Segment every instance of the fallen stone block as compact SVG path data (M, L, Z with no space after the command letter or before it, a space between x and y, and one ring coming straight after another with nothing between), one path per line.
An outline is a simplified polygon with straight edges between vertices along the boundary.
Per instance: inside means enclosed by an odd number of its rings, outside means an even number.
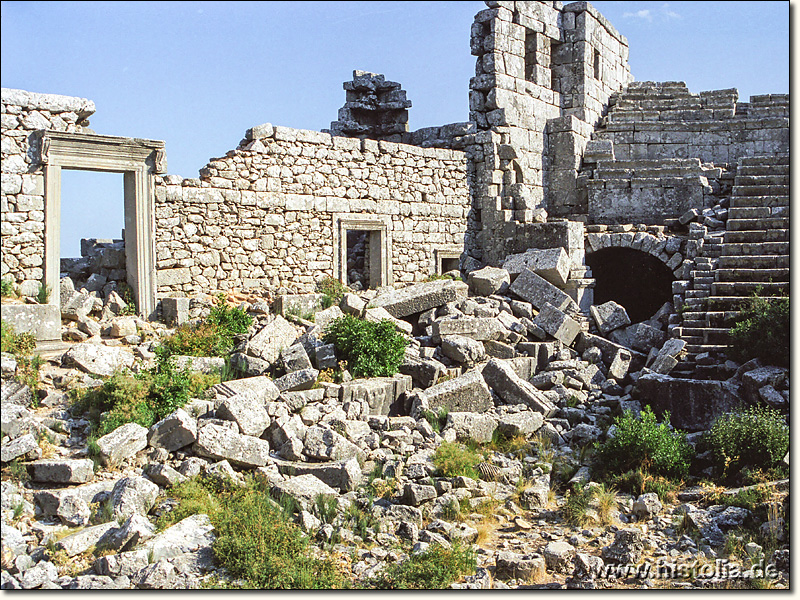
M164 448L170 452L193 443L197 437L197 420L190 416L183 408L180 408L150 427L147 437L147 442L150 446Z
M193 446L195 452L199 455L218 460L227 460L236 465L247 467L265 466L269 461L269 443L265 440L240 434L224 427L210 423L199 429L197 440Z
M413 326L409 323L400 319L396 318L385 309L381 307L373 307L365 310L363 319L369 322L379 323L384 320L387 320L393 323L398 330L410 336L413 330Z
M245 392L225 399L216 410L216 417L236 422L241 433L248 436L259 437L267 429L271 421L259 392Z
M312 364L306 351L302 344L296 343L281 351L281 363L286 373L290 373L301 370L312 368Z
M543 552L547 568L557 573L567 574L572 572L572 562L576 552L575 548L569 543L562 541L551 541L545 547Z
M253 357L240 352L236 352L230 354L230 363L233 368L243 373L248 378L260 376L269 371L271 364L259 358Z
M390 291L379 295L369 303L369 307L384 307L394 318L401 318L465 298L468 294L468 285L462 281L446 280L438 280L413 285L402 289Z
M57 516L61 518L75 512L75 507L87 506L94 503L101 504L107 500L116 482L110 480L81 485L65 489L39 490L34 493L34 500L44 518Z
M517 355L514 347L499 341L490 340L483 343L487 357L490 357L500 359L512 359Z
M95 303L95 297L88 294L84 294L76 291L73 291L64 298L62 296L61 318L70 321L76 321L85 320L94 307Z
M123 425L97 440L97 445L100 452L100 458L104 465L109 466L117 465L127 458L146 448L147 444L148 430L144 427L136 423L131 422Z
M151 561L157 561L163 558L171 558L191 553L196 553L204 549L210 550L215 538L213 532L214 528L207 514L196 514L182 520L144 543L140 548Z
M145 516L135 513L129 516L122 524L119 528L110 530L104 539L103 548L119 551L126 551L130 550L140 543L152 538L156 532L156 527Z
M599 305L594 305L590 307L590 312L596 323L600 331L605 335L614 330L630 325L631 321L624 307L613 301L609 301Z
M430 387L435 384L438 379L446 370L446 366L434 359L420 357L416 349L410 347L406 349L404 362L400 365L399 369L401 373L411 376L415 384L424 389Z
M175 326L181 325L189 320L189 316L190 298L176 298L168 297L161 299L162 317L165 323ZM117 301L122 301L122 306L118 306L114 314L118 314L125 304L119 296ZM109 297L109 305L111 305L111 300Z
M275 301L275 312L284 317L289 315L293 315L305 318L323 309L323 294L289 294L279 295Z
M146 515L153 506L160 491L158 485L140 475L132 477L126 477L116 482L110 496L110 501L115 518L124 519L134 514Z
M360 318L363 314L366 307L367 303L356 294L350 293L345 293L343 296L339 306L343 313L353 315Z
M434 486L426 485L421 485L413 483L406 483L404 487L402 498L403 504L414 506L418 506L424 502L434 499L438 496Z
M316 368L321 371L327 369L336 368L338 362L335 350L335 344L324 344L316 347L314 355L314 360Z
M497 318L476 317L461 317L453 319L444 319L434 322L432 329L433 342L439 343L442 338L455 335L470 338L477 341L495 340L500 341L506 340L510 332Z
M133 317L129 317L118 317L113 319L110 330L111 337L118 338L125 337L131 335L135 335L137 331L136 323Z
M788 375L788 371L780 367L766 366L768 367L759 367L746 372L741 376L743 396L750 402L755 403L759 401L759 395L758 390L769 384L775 388L780 387Z
M281 316L277 314L274 319L266 325L248 341L246 354L259 358L271 364L277 360L281 351L294 343L298 336L298 333L294 326Z
M516 413L503 415L498 420L497 429L505 436L510 438L519 435L529 436L539 430L544 422L544 417L541 413L534 411L524 411Z
M630 332L631 346L634 349L646 353L653 347L660 347L666 339L666 333L645 323L638 323L629 327Z
M274 460L282 474L292 476L311 474L326 484L339 490L343 493L356 489L364 478L356 457L345 460L322 463L313 463L290 461Z
M319 372L315 369L309 368L289 373L279 378L274 381L275 386L280 392L293 391L298 391L310 389L316 382Z
M306 430L303 453L309 458L314 460L335 461L347 460L356 457L364 458L364 451L341 435L331 429L313 425Z
M658 355L650 366L649 368L652 372L665 375L669 374L677 365L679 361L671 356L665 355Z
M91 459L49 459L47 460L39 460L26 465L31 476L32 481L43 483L85 483L91 480L94 476L93 463Z
M41 450L36 440L32 434L27 434L14 439L4 438L0 450L0 462L6 463L16 459L29 460L35 460L41 458Z
M104 537L108 536L110 532L118 527L117 521L111 521L106 523L85 528L63 538L56 542L56 548L65 551L68 556L72 557L83 553L93 547L102 546L102 541Z
M530 249L523 253L506 256L503 267L510 275L512 279L520 275L524 269L528 269L556 286L562 287L566 285L570 273L571 263L569 256L564 248Z
M438 384L420 393L426 408L435 412L444 409L448 411L458 411L480 413L492 408L493 404L490 392L484 379L478 370L474 369L458 377Z
M546 574L546 565L544 557L537 553L529 554L519 554L508 551L501 551L497 553L495 568L495 579L515 579L525 581L537 581L543 579Z
M468 337L457 335L449 335L441 338L441 349L443 354L449 358L466 366L471 367L480 362L486 359L486 353L483 343Z
M150 463L145 469L147 476L158 485L164 487L169 487L186 481L188 478L168 465L164 464Z
M528 382L520 378L508 362L497 359L492 359L487 363L482 372L483 379L506 404L523 404L549 418L558 409L543 393Z
M76 367L92 375L109 376L118 370L130 368L134 361L133 353L123 347L113 347L88 342L74 345L62 356L62 367Z
M572 344L581 331L580 324L557 308L546 302L533 322L540 327L550 335L557 340L568 346Z
M505 269L488 266L478 270L469 273L467 282L470 290L477 296L489 296L495 294L502 294L507 290L510 284L510 278L509 273Z
M27 431L30 427L28 421L23 419L31 414L25 409L31 405L33 398L33 394L29 386L13 380L5 380L0 388L0 403L4 407L0 413L3 425L3 432L12 437L18 437L23 431ZM12 431L17 431L17 435L12 435ZM7 416L6 411L10 411Z
M578 308L570 296L526 267L508 289L522 299L530 303L540 311L548 303L561 311L569 309L577 312Z
M312 474L305 474L298 476L289 478L276 484L273 488L273 495L278 496L285 495L295 499L304 510L311 510L314 506L318 496L331 497L338 497L338 492L323 482Z
M386 415L403 412L398 404L401 395L412 389L412 378L408 375L396 375L391 378L380 378L358 379L342 383L339 393L339 398L342 405L348 402L367 402L371 415Z
M493 433L497 427L497 420L489 415L472 412L466 412L452 411L448 413L446 424L444 430L452 429L455 433L456 439L464 441L469 440L473 440L480 443L491 442Z
M266 376L259 376L233 380L214 385L211 389L214 394L218 397L229 397L246 392L256 392L262 398L264 403L270 402L276 400L280 395L280 389L279 391L270 377Z

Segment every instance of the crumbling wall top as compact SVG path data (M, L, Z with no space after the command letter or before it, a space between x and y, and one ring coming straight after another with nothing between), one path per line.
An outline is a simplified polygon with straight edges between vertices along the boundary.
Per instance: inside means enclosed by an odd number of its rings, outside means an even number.
M0 96L4 105L12 105L31 110L46 110L52 113L73 112L77 114L80 120L88 118L96 111L95 103L87 99L62 95L37 93L17 89L3 88Z

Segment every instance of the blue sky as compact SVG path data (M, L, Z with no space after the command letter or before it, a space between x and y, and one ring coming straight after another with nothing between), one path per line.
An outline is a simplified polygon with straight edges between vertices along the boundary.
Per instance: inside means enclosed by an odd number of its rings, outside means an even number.
M307 129L326 129L345 100L341 85L357 68L381 73L402 84L414 106L410 110L410 129L468 120L468 84L476 61L469 51L469 32L474 14L485 7L484 2L375 2L2 2L0 83L5 87L85 97L98 105L90 125L97 133L165 140L170 173L193 178L207 161L236 147L248 127L265 122ZM685 80L692 91L738 87L742 99L758 94L789 92L789 2L640 2L600 1L593 3L630 42L630 66L636 80ZM77 256L80 237L118 237L122 224L122 175L65 173L62 196L62 256Z

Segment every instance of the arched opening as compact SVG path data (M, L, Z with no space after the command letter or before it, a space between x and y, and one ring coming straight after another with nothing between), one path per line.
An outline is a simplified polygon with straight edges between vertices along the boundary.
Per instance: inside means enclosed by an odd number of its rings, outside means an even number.
M591 269L596 282L594 290L594 303L599 304L612 300L624 306L633 323L644 321L652 317L663 304L672 300L672 283L675 278L671 270L661 261L655 257L639 250L613 247L602 249L586 255L586 263Z

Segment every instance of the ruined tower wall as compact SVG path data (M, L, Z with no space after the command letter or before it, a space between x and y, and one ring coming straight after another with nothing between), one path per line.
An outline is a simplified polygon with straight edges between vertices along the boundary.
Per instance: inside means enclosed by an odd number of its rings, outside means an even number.
M184 179L171 175L156 178L156 250L159 294L192 293L214 289L284 288L293 292L314 292L315 281L327 276L344 277L341 261L341 249L347 227L382 230L382 247L389 270L384 283L419 282L435 272L437 252L458 257L463 248L469 202L465 152L446 149L422 148L389 142L330 136L325 133L264 125L251 130L237 149L203 167L199 179Z
M2 92L1 141L2 195L0 209L0 248L2 252L2 278L11 277L24 293L35 295L44 275L43 269L45 237L44 170L40 160L39 131L46 130L81 132L88 123L87 118L95 112L95 104L89 100L59 95L34 93L4 88Z

